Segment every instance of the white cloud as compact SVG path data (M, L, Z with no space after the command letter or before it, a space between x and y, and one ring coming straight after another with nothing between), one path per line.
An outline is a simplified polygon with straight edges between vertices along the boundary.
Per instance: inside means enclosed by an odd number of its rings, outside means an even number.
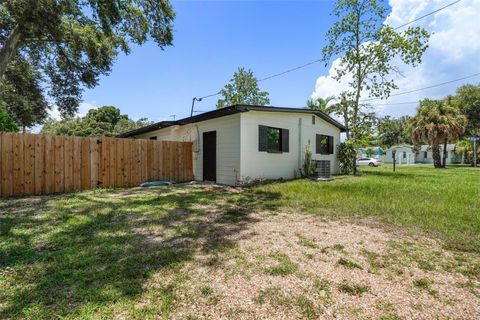
M416 89L463 77L480 71L480 18L480 0L464 0L435 14L415 22L413 26L421 26L432 33L427 51L420 66L412 67L399 65L405 77L400 77L395 80L400 89L393 93L399 93ZM377 104L376 109L380 114L397 116L415 113L416 104L378 105L417 101L425 97L440 98L454 93L456 88L464 83L480 82L480 77L477 77L431 89L392 97L386 101L376 100L371 104ZM391 13L384 22L394 27L413 20L433 11L451 2L447 0L390 0L389 3L392 8ZM312 98L336 95L346 88L345 81L339 84L333 78L337 60L333 63L328 75L319 77L316 83Z
M315 91L313 92L311 98L316 99L320 97L325 98L329 96L337 96L348 88L348 84L351 80L352 76L347 76L343 77L340 81L334 79L337 74L336 70L340 67L340 58L336 58L338 59L334 60L327 76L321 76L317 79L315 87Z
M421 26L432 32L430 43L430 49L433 51L445 62L452 60L460 60L473 53L478 53L480 49L480 41L478 41L480 30L480 20L477 18L480 13L480 1L476 0L464 0L444 9L433 15L418 21L415 25ZM425 14L436 10L450 3L450 1L402 0L389 0L392 7L392 12L385 22L394 27L415 19Z
M97 105L96 107L96 102L94 101L90 102L81 102L79 106L79 110L77 114L77 115L81 117L85 116L90 109L97 109L98 107Z
M94 101L91 102L81 102L77 113L76 116L82 117L85 116L90 109L95 109L99 107L95 105L97 103ZM60 120L61 118L60 113L56 106L53 106L52 110L49 111L49 117L50 117L56 120ZM35 133L39 133L42 127L41 125L37 125L33 127L32 127L30 131L30 132Z
M95 105L97 103L94 101L90 102L81 102L79 106L78 111L75 116L81 117L85 116L90 109L95 109L99 107ZM54 119L59 120L61 119L60 113L56 106L53 106L52 110L50 110L49 115L50 117Z

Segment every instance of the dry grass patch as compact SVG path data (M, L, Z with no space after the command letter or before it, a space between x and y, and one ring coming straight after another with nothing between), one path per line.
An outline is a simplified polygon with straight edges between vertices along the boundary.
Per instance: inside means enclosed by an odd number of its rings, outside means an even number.
M473 278L461 270L470 270L480 259L473 255L463 256L462 268L458 266L447 271L442 265L453 265L458 254L442 249L441 244L428 238L412 238L403 234L384 230L377 225L371 227L367 220L357 224L348 220L325 221L316 217L300 215L257 213L258 222L249 226L245 231L249 237L237 236L235 254L222 253L223 264L221 268L212 267L207 271L200 271L192 278L207 278L216 292L222 292L220 300L215 308L193 303L201 312L197 315L199 319L220 318L227 314L232 318L244 319L327 318L362 318L393 319L442 317L455 319L476 317L479 313L475 306L480 300L466 284L463 288L457 283ZM417 288L413 281L424 278L436 279L434 283L429 283L428 288ZM182 319L191 305L177 308L176 319ZM417 262L427 260L436 266L432 269L423 267ZM300 239L309 239L316 244L316 248L304 245ZM232 315L228 310L242 309L242 314ZM382 297L382 303L377 302L378 297ZM193 263L191 270L197 269Z
M208 186L193 186L124 190L97 190L62 196L33 198L30 204L24 199L13 199L0 204L3 210L0 242L0 318L48 319L53 318L83 319L96 317L134 319L157 318L180 319L353 319L479 318L480 292L480 258L477 254L445 250L442 242L421 236L408 235L390 225L386 227L373 219L357 219L326 218L298 213L287 213L273 206L277 194Z

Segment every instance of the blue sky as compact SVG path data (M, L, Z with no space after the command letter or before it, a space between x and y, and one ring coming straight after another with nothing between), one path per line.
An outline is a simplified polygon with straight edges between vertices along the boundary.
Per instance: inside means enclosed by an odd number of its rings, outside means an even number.
M333 18L329 14L333 6L333 1L172 1L177 16L174 28L174 45L163 51L150 42L140 47L133 47L132 54L119 56L110 75L102 78L98 87L85 92L80 114L84 114L88 108L105 105L114 105L133 118L147 117L156 121L170 119L170 115L176 115L177 119L189 115L192 98L216 92L224 86L238 67L251 68L257 77L261 78L319 58L324 41L324 35L333 22ZM416 24L436 32L422 67L405 69L405 78L399 79L400 91L425 86L480 71L479 61L480 45L480 23L477 17L480 13L480 0L463 0L458 4ZM324 96L337 93L342 87L331 79L332 70L320 62L297 71L261 83L260 88L270 93L271 104L277 106L302 107L310 96ZM386 22L395 26L432 11L452 1L448 0L389 0L393 12ZM439 97L453 92L460 82L445 87L392 99L388 103L415 101L425 96ZM376 107L379 113L397 116L414 112L415 104L398 106ZM197 104L196 110L214 110L217 97L213 97ZM480 77L468 81L480 82Z
M252 69L258 78L272 74L320 57L323 44L323 35L333 21L329 15L333 2L327 1L172 1L177 16L175 21L174 46L161 50L152 42L140 47L134 47L131 55L119 57L110 75L102 78L99 86L84 93L84 100L88 106L114 105L133 117L145 116L155 120L163 119L175 114L179 117L187 116L190 111L191 99L195 96L201 96L216 92L227 83L236 69L242 66ZM282 77L263 82L260 89L269 91L272 105L301 107L313 92L317 76L326 72L324 65L319 63ZM215 107L216 97L198 103L198 110L209 110Z

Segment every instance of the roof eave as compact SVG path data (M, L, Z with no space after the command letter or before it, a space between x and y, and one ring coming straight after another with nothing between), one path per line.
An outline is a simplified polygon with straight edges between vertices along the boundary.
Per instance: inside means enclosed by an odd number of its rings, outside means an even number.
M319 110L303 109L298 108L278 107L269 106L269 107L264 106L242 105L235 105L235 107L242 107L248 110L256 111L273 112L282 112L299 113L303 113L314 114L318 116L329 123L334 125L339 128L341 132L346 132L346 127L325 113Z
M140 134L160 129L173 125L177 122L175 121L162 121L147 126L136 129L122 133L116 136L119 138L126 138L134 136Z
M176 125L183 125L208 120L225 116L237 113L252 111L277 112L303 113L314 114L340 129L341 132L346 132L346 127L323 112L316 110L268 106L242 105L234 105L228 107L207 112L175 121L164 121L120 134L116 137L127 138L140 134Z

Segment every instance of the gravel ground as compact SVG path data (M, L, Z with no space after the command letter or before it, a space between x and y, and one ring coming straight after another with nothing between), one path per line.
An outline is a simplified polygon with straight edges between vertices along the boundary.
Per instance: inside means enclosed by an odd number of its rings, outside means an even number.
M378 225L374 221L328 220L309 215L275 214L264 212L248 216L256 222L222 236L223 245L207 252L199 249L194 260L188 263L183 270L189 277L188 285L177 292L180 298L173 312L173 319L401 319L480 319L480 282L467 274L470 268L479 267L480 260L477 256L443 250L440 243L432 239L408 236L396 230ZM225 232L224 227L209 232Z

